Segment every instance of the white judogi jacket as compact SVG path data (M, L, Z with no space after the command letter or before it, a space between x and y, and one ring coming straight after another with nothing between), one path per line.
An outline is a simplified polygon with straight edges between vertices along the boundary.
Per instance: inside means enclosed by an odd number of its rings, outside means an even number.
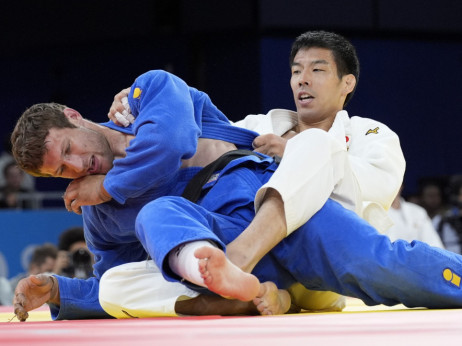
M385 125L372 119L357 117L349 118L348 113L343 110L338 112L331 128L328 132L317 129L305 130L288 141L281 163L271 179L259 190L255 199L256 210L260 206L265 190L270 187L278 191L284 200L288 234L302 225L320 209L329 197L337 201L347 208L354 211L382 232L392 224L386 213L399 190L404 176L405 162L398 136ZM275 109L266 114L251 115L234 124L262 134L272 133L280 136L290 130L297 124L297 113L289 110Z

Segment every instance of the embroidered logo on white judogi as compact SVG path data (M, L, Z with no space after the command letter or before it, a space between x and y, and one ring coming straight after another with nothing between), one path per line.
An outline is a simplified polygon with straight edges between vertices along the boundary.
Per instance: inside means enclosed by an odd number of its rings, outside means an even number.
M370 129L367 131L365 135L372 134L378 134L379 127L374 128L376 129Z

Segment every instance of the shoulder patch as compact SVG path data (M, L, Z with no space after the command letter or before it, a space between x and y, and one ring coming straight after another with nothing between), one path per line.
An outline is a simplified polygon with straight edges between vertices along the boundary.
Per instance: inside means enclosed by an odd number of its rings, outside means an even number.
M142 92L142 90L141 89L137 87L137 89L136 87L133 93L133 98L136 99L140 97Z
M374 128L376 129L370 129L367 131L365 135L372 134L378 134L379 127Z
M445 268L443 272L443 277L445 281L458 288L460 288L461 282L461 276L459 275L449 268Z

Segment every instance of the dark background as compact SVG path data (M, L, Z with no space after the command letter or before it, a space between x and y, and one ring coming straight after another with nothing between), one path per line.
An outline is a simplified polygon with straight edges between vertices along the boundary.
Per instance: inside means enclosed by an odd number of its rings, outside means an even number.
M151 69L165 69L178 75L191 85L208 93L216 105L232 120L238 120L251 113L264 113L273 108L294 108L289 83L290 72L288 62L290 45L296 36L307 30L320 29L335 31L349 38L356 46L361 64L361 77L355 96L347 108L350 114L374 118L387 124L399 134L407 161L406 185L405 194L415 193L420 178L461 173L462 123L461 89L462 75L462 0L322 0L249 0L220 1L216 0L125 0L78 0L22 1L0 2L0 54L1 78L0 89L1 115L0 138L7 140L18 116L33 103L55 101L77 109L86 117L95 121L104 121L115 93L130 85L138 75ZM38 190L63 190L67 183L38 178L37 185Z

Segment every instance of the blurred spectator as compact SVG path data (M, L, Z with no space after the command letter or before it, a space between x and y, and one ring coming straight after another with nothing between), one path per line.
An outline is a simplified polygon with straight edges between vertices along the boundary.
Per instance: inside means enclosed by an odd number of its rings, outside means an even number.
M2 173L5 179L5 185L0 187L0 208L5 208L28 209L32 207L32 203L30 199L21 199L19 194L30 192L30 191L20 186L24 178L26 173L19 168L13 160L5 165Z
M394 224L394 225L384 233L393 241L397 239L403 239L407 241L417 240L428 243L430 245L443 248L443 244L428 215L425 209L418 205L417 204L405 201L401 194L403 187L402 186L391 207L388 213Z
M88 249L85 241L84 232L82 227L74 227L66 230L60 234L58 247L59 249L58 256L54 270L56 274L69 277L86 278L92 276L94 259L93 261L93 256Z
M11 147L10 136L5 136L3 140L3 149L0 155L0 186L5 185L5 178L3 174L4 167L9 163L14 160L14 159L11 153ZM24 173L24 178L21 183L21 187L29 191L35 191L35 178L27 173Z
M443 215L439 215L435 216L434 221L437 230L446 248L451 251L462 254L462 175L458 176L454 176L450 179L449 186L449 196L451 208Z
M17 284L21 279L29 276L38 274L43 273L49 273L53 272L54 267L57 256L58 250L55 245L50 243L46 243L41 246L37 246L34 250L31 257L28 268L28 271L24 273L21 273L10 279L10 283L13 290L15 289Z
M7 163L3 169L3 175L5 178L5 185L0 187L0 208L19 209L29 209L32 207L32 203L30 199L24 198L21 199L19 195L24 193L31 192L20 186L22 181L23 181L25 174L16 164L16 162L12 161Z
M422 183L419 194L420 200L420 204L427 212L430 218L433 220L435 216L443 214L446 209L442 185L436 181L429 180Z
M0 277L0 305L12 305L13 296L13 292L10 284L8 280L4 277Z

